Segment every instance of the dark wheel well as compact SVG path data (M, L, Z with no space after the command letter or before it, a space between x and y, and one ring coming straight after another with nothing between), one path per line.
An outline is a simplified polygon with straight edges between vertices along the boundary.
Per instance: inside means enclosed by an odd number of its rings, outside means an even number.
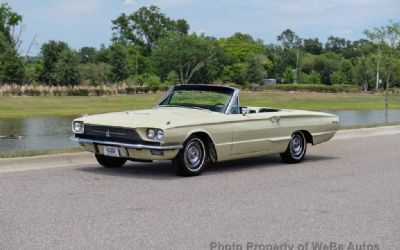
M210 159L212 162L216 162L217 160L217 154L214 143L208 134L204 132L197 132L192 134L193 135L195 135L199 137L203 140L206 145L208 151L208 155Z
M305 138L307 143L309 143L313 144L313 139L311 133L306 130L300 130L304 135Z

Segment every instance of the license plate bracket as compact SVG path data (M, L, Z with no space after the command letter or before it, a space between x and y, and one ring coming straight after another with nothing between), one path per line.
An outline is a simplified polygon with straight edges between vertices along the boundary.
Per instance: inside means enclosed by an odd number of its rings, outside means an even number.
M104 155L107 156L114 157L118 157L120 156L119 152L119 148L118 147L110 146L104 146Z

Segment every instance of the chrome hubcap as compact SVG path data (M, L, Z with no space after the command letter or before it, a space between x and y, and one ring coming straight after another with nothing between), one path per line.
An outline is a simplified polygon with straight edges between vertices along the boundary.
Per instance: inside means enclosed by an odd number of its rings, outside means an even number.
M302 136L298 134L294 134L291 139L290 146L290 150L293 157L297 159L301 158L304 152L304 144L305 144L304 140Z
M204 160L204 146L202 142L196 139L195 139L191 141L190 141L185 148L184 157L184 159L186 166L192 170L196 170L200 168L203 164Z

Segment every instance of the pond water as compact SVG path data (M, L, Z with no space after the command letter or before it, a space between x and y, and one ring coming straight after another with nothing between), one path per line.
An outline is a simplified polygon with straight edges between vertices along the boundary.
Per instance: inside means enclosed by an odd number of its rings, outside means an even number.
M67 148L75 147L78 145L67 138L72 134L71 127L71 122L73 118L69 117L33 117L35 118L13 119L0 119L0 136L7 136L11 134L18 136L24 136L20 139L0 139L0 151L17 151L40 150Z
M72 134L71 129L71 122L74 117L33 117L35 118L13 119L0 119L0 136L8 135L12 134L18 136L24 136L20 139L0 139L0 151L16 151L39 150L67 148L77 147L76 143L69 140L68 137ZM339 116L342 126L372 124L379 123L383 123L385 119L384 111L382 110L325 110L324 112L335 114ZM389 122L400 122L400 110L389 110Z

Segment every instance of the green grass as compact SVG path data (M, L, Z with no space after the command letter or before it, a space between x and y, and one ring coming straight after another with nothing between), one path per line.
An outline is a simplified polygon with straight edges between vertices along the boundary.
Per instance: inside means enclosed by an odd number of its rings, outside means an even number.
M118 96L91 97L79 97L67 96L59 97L47 96L29 97L25 96L19 97L0 97L0 118L17 118L37 116L78 116L82 114L91 114L115 111L149 108L153 107L161 97L161 93L155 94L142 94ZM241 92L241 101L242 105L255 106L265 106L283 108L318 110L328 109L333 110L360 109L384 109L384 98L380 95L357 93L323 93L301 92L245 92ZM389 102L389 109L400 109L400 96L391 96Z
M72 153L83 152L83 149L79 147L76 148L64 149L39 150L27 151L18 151L4 152L0 152L0 158L9 158L26 157L33 156L46 155L61 154L68 153Z

